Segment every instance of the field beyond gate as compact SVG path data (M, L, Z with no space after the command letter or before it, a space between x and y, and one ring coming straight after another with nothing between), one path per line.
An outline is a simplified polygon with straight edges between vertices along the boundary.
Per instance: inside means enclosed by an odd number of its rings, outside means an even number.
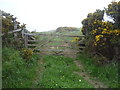
M61 33L57 33L53 32L55 33L51 32L53 33L30 33L32 34L28 33L26 34L28 38L26 41L27 41L26 47L31 48L33 47L37 52L38 50L38 53L45 54L61 55L66 55L64 56L68 55L67 56L75 55L80 52L82 52L85 47L84 43L82 42L84 38L84 35L78 35ZM37 37L37 39L32 40L31 41L29 37L32 36ZM78 39L80 39L79 41L78 43ZM79 43L79 48L78 46Z

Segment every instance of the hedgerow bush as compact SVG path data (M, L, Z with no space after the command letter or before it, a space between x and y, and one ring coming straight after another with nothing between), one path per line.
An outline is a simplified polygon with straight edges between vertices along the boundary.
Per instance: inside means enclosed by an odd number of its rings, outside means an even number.
M7 47L5 46L9 47L13 47L17 49L19 49L23 48L24 40L22 39L21 32L17 32L17 36L15 37L14 33L11 33L9 32L14 30L14 20L17 20L13 17L15 16L10 14L11 13L7 13L3 11L2 12L2 28L1 26L2 30L2 44L4 48L4 46ZM17 24L17 29L22 29L24 24L22 25L20 25L20 22L16 21L18 25Z
M116 53L115 50L115 46L116 48L119 43L120 37L120 30L112 30L113 25L111 23L107 22L105 22L101 21L101 23L99 20L99 22L95 24L99 25L99 27L98 27L94 30L92 30L91 35L92 35L94 40L93 45L93 47L95 47L97 52L98 52L110 59L112 59Z
M93 13L89 13L87 17L87 18L82 21L83 26L82 29L83 34L86 36L86 52L93 56L98 55L100 55L102 57L106 57L108 61L108 62L112 60L119 60L120 58L120 30L119 26L120 11L119 12L120 7L118 6L120 6L120 2L113 2L107 6L109 7L103 10L95 10L97 11ZM112 18L114 22L106 21L104 21L104 17L103 17L105 13L106 12L108 16ZM114 7L115 6L117 7Z
M22 50L22 49L24 46L24 41L21 35L21 33L17 32L17 35L19 36L15 36L14 33L9 33L9 32L14 30L14 17L8 13L6 13L2 11L2 42L2 88L29 88L31 87L33 83L33 79L34 79L36 75L36 71L38 56L33 53L33 50L25 49ZM22 26L18 25L21 23L17 22L18 24L17 30L18 29L23 29L24 26L25 28L25 24L21 25Z
M18 50L22 50L20 49L24 47L24 40L21 38L14 38L13 34L6 34L2 36L2 47L13 47Z

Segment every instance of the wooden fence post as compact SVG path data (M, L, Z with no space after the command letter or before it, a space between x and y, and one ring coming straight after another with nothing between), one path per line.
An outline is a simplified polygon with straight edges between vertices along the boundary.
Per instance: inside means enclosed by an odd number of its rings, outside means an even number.
M25 48L28 48L28 44L27 46L28 42L28 37L27 33L26 35L27 31L25 28L23 29L25 34L24 39Z
M17 26L18 24L16 20L16 19L15 17L13 21L14 23L14 30L17 30ZM14 34L15 39L16 37L17 39L17 35L18 35L16 31Z
M22 37L23 39L25 35L23 34L25 33L23 28L21 32Z
M26 48L28 48L28 35L26 35ZM28 33L27 29L26 32L27 33Z

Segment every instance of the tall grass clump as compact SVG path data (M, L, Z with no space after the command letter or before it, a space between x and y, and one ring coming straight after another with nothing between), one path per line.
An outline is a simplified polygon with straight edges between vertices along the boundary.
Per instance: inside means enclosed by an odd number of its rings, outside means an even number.
M94 79L100 80L101 81L109 87L112 88L118 88L118 63L114 61L112 63L101 65L99 65L95 63L95 59L93 58L91 58L87 56L84 54L80 54L77 59L79 61L84 65L85 71L89 73L93 78Z
M32 84L32 82L36 75L35 74L36 71L35 71L37 64L38 57L37 56L33 54L32 58L30 58L32 59L28 61L30 62L26 62L25 59L24 60L20 54L21 52L12 48L4 47L2 53L3 58L2 63L2 69L3 67L2 74L2 87L5 88L29 88Z

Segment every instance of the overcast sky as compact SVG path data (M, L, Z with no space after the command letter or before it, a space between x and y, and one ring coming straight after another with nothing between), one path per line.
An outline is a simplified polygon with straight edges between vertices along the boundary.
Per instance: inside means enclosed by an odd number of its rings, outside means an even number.
M0 9L8 13L10 13L19 19L17 19L20 23L24 23L27 24L27 29L30 31L36 30L37 31L44 31L53 30L57 28L58 27L63 26L80 27L82 26L81 23L82 20L87 17L87 14L93 12L97 9L104 9L102 8L107 7L107 5L111 3L112 0L0 0ZM115 0L117 1L119 0Z

